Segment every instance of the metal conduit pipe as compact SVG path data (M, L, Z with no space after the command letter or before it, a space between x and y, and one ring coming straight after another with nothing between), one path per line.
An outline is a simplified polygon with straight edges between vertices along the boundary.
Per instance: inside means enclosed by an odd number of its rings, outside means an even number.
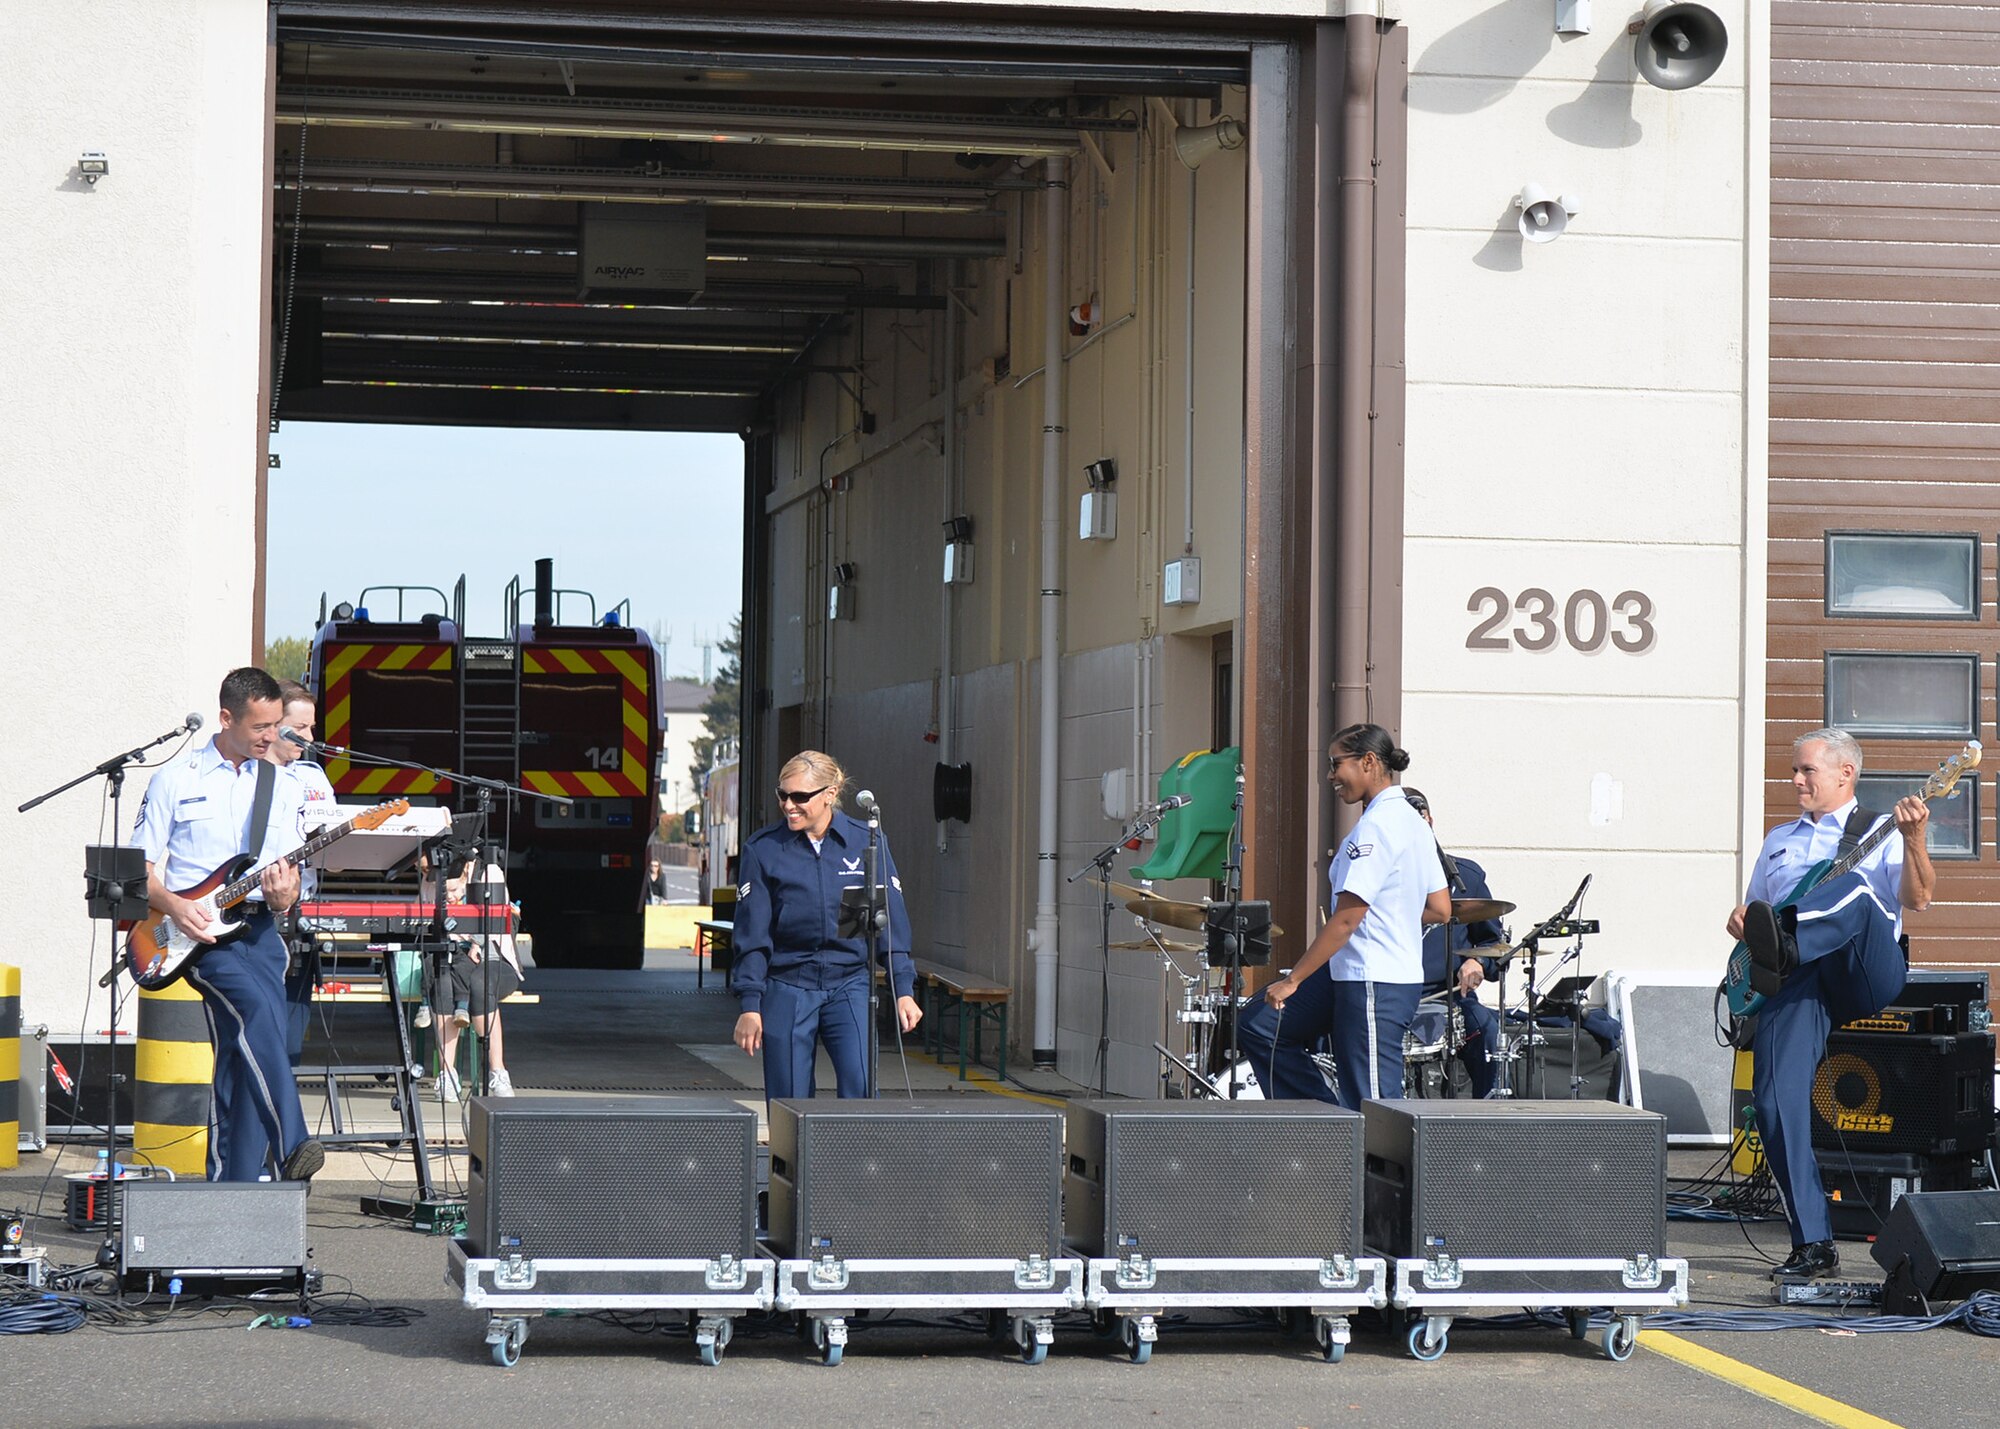
M1067 215L1066 163L1053 156L1045 161L1042 489L1041 493L1039 790L1037 906L1030 946L1034 960L1033 1060L1039 1068L1056 1064L1059 945L1058 879L1061 616L1062 448L1065 414L1065 369L1061 359L1065 319L1065 223Z
M941 471L943 494L942 520L948 521L958 513L957 473L958 409L958 305L948 300L944 307L943 330L945 416L942 433ZM940 626L938 723L939 763L948 765L954 762L955 738L954 623L958 601L954 586L945 583L941 605ZM957 285L960 267L956 261L945 263L945 292L949 300ZM938 820L935 844L940 855L949 850L949 820Z
M1373 5L1352 5L1344 18L1346 69L1342 103L1339 184L1340 247L1336 280L1339 293L1336 440L1333 504L1336 515L1334 591L1333 712L1335 729L1371 719L1369 628L1371 491L1371 380L1372 368L1375 103L1380 44Z

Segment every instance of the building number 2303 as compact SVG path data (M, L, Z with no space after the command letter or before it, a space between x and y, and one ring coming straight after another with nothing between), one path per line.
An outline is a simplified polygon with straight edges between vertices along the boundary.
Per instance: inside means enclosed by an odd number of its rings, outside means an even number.
M1482 617L1466 637L1467 650L1504 651L1514 647L1537 652L1552 649L1561 640L1580 652L1596 652L1609 643L1619 651L1637 654L1650 650L1656 642L1653 601L1644 591L1626 590L1608 599L1597 590L1580 589L1561 602L1549 590L1528 587L1511 598L1496 586L1477 588L1468 599L1467 610Z

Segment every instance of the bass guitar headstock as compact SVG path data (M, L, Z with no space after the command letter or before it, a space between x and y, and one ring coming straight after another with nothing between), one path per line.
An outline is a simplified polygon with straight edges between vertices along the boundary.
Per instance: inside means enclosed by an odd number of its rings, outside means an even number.
M1968 742L1958 753L1943 761L1918 792L1919 796L1925 800L1953 797L1956 786L1965 773L1979 765L1982 757L1982 744L1976 739Z

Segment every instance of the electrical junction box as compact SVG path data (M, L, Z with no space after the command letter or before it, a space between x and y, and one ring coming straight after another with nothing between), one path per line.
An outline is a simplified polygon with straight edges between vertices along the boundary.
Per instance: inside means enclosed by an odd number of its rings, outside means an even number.
M1169 606L1190 605L1198 603L1200 596L1200 558L1189 556L1167 563L1164 569L1162 587L1162 603Z

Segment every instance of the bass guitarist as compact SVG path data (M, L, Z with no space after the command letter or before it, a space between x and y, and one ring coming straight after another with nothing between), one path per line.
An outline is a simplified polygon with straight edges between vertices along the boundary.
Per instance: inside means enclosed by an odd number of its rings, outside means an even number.
M308 1136L287 1052L287 1010L283 986L288 954L275 917L289 910L299 897L299 870L278 856L299 846L301 785L265 759L282 725L281 689L276 679L260 668L231 670L220 686L218 727L212 739L163 768L152 778L141 806L134 838L146 856L149 902L204 948L185 974L204 1002L214 1048L215 1075L209 1110L208 1179L255 1182L273 1153L283 1179L309 1179L324 1164L324 1146ZM218 868L245 852L272 863L261 872L261 887L233 912L243 930L229 942L216 941L217 917L178 890L193 890Z
M1727 920L1727 932L1750 949L1752 987L1764 997L1753 1039L1753 1104L1764 1153L1785 1204L1793 1250L1773 1278L1821 1276L1838 1269L1829 1206L1812 1143L1812 1091L1832 1028L1875 1013L1899 995L1907 978L1907 957L1901 940L1903 910L1929 907L1936 878L1925 842L1929 811L1921 797L1904 797L1892 812L1896 828L1850 872L1817 885L1791 906L1778 906L1815 865L1852 849L1883 816L1859 809L1855 791L1863 757L1857 741L1845 731L1828 727L1795 740L1792 779L1802 814L1770 831L1761 849L1744 898Z

